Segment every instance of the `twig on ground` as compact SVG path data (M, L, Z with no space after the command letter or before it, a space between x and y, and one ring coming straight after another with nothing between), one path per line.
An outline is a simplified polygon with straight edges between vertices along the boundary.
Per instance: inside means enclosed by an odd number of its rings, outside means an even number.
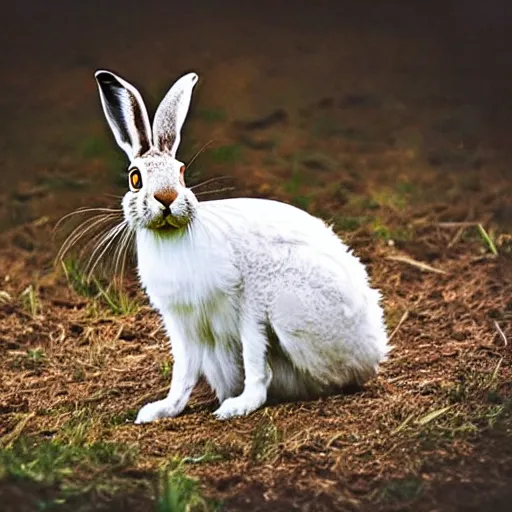
M403 314L401 318L391 334L388 339L388 343L389 342L391 341L407 318L408 318L409 312L407 309Z
M403 380L404 380L409 376L405 375L402 375L395 377L387 380L386 382L392 384L390 383L395 383L400 381Z
M494 323L494 324L498 332L502 339L504 344L504 348L506 348L508 346L508 342L505 334L499 325L495 320Z
M400 262L405 263L425 271L441 274L447 274L447 272L441 269L436 268L431 266L427 264L413 259L407 256L399 255L387 255L386 259Z
M454 406L450 405L433 411L429 413L421 418L415 421L415 424L418 425L423 426L437 418L445 413L453 407Z
M454 246L459 240L466 229L467 226L461 226L456 232L453 238L449 242L447 247L450 248Z
M502 357L501 357L496 365L496 366L492 373L486 388L489 389L491 388L497 376L504 358Z
M392 431L391 430L391 435L395 435L396 434L405 428L410 421L414 418L415 414L411 414L397 427Z
M450 228L471 227L481 225L481 222L475 221L465 221L461 222L441 222L437 224L439 227L446 228Z

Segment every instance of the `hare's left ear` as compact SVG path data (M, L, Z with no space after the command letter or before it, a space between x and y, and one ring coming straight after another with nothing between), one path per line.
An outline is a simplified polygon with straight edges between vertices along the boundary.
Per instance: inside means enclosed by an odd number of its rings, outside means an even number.
M187 115L189 109L193 88L198 80L198 75L194 73L190 73L180 78L170 89L160 104L155 114L153 125L153 144L160 150L170 153L174 158L181 139L181 130Z
M130 160L145 153L150 149L151 141L150 125L147 111L141 96L135 87L115 74L108 71L101 70L94 73L97 81L101 100L105 115L118 144L125 152Z

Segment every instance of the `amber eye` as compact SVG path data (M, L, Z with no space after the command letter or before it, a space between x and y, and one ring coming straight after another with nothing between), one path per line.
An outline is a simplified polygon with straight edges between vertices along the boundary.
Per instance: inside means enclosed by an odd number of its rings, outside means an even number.
M140 190L142 187L142 179L140 171L137 169L132 169L129 174L129 181L131 188L135 191Z
M183 164L180 168L180 173L183 175L184 174L186 170L186 166L184 165Z

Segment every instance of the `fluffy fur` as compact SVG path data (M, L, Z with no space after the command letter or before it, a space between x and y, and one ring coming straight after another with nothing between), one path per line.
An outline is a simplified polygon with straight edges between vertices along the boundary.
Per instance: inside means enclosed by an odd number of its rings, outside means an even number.
M199 203L190 189L183 184L182 165L175 156L197 75L193 73L184 76L171 88L157 111L152 132L144 104L135 88L111 72L99 71L96 76L105 113L116 139L131 160L130 169L137 168L142 176L142 189L128 191L123 200L124 216L135 233L140 280L154 306L161 314L171 342L174 363L170 391L165 399L145 405L139 412L135 423L150 422L159 418L176 416L183 410L198 379L203 375L214 390L221 405L214 414L220 419L248 414L263 405L268 399L287 400L310 398L334 392L351 383L361 384L373 376L388 350L386 331L378 292L369 286L365 268L324 222L295 207L275 201L243 198ZM167 208L153 197L163 191L171 191L176 198Z

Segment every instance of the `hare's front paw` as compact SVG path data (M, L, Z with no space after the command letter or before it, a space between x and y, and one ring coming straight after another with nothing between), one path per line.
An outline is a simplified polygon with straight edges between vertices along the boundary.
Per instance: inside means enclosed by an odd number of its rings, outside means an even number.
M225 399L220 408L213 413L220 420L228 419L233 417L247 415L259 408L266 402L266 388L255 390L251 390L251 392L244 391L242 394L237 397Z
M161 418L172 417L176 416L180 411L170 402L166 399L154 402L147 404L140 409L135 420L135 424L149 423Z

